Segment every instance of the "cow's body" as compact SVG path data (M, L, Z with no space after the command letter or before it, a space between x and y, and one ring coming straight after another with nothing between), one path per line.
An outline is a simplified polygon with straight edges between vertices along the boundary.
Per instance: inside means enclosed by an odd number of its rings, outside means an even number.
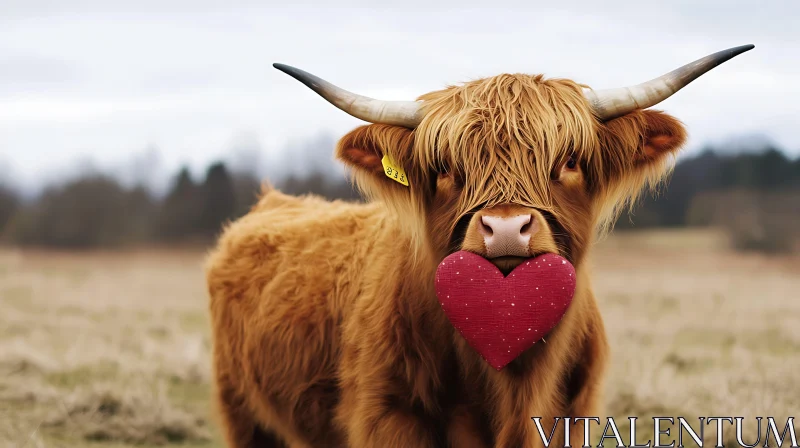
M447 321L432 290L435 261L412 261L408 242L385 205L332 203L315 198L295 198L273 191L266 193L252 211L226 229L207 269L215 336L214 359L218 395L231 447L251 446L268 434L284 440L291 446L328 446L381 447L400 446L515 447L542 446L531 417L540 416L549 435L548 419L557 416L597 416L598 393L607 351L602 322L584 272L579 270L578 291L565 317L551 335L499 372L480 359ZM570 428L577 447L582 441L582 430L577 426ZM554 444L564 438L560 426Z
M675 117L648 109L715 66L753 47L744 46L718 52L641 85L595 92L569 80L547 79L540 75L503 74L424 94L415 102L383 102L353 94L299 69L276 65L339 107L374 124L356 128L338 141L335 156L351 168L358 188L375 202L364 205L285 196L275 191L266 192L251 212L226 229L209 261L208 275L214 343L215 382L228 444L233 448L261 446L385 448L396 447L537 447L545 445L532 418L539 417L548 438L555 417L596 417L608 350L602 321L590 287L586 261L595 236L644 190L662 180L674 155L686 141L685 129ZM446 256L460 250L476 253L505 273L532 257L555 252L575 267L577 290L563 318L547 336L498 372L480 357L447 320L434 291L436 267ZM569 425L571 446L583 446L583 425ZM564 446L564 424L553 432L553 446ZM385 163L393 164L388 173L405 172L402 184L388 178Z

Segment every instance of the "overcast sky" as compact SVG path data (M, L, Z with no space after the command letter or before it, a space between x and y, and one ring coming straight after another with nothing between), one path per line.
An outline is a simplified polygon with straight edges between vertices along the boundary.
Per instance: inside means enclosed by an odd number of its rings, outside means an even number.
M270 66L277 61L303 68L345 88L382 99L409 99L446 85L505 72L543 73L550 77L568 77L600 89L642 82L717 50L753 42L757 48L718 67L658 106L684 121L691 133L690 148L699 148L703 143L763 134L794 154L800 153L800 47L800 2L668 1L523 2L519 7L495 1L453 3L404 1L391 8L374 9L352 2L293 2L296 6L271 6L265 1L156 0L116 1L1 0L0 5L0 170L28 186L90 158L102 166L148 166L147 150L157 149L166 171L186 162L198 169L216 157L232 157L240 163L256 164L251 152L257 148L263 164L307 140L330 134L336 138L362 122L335 109L302 85Z

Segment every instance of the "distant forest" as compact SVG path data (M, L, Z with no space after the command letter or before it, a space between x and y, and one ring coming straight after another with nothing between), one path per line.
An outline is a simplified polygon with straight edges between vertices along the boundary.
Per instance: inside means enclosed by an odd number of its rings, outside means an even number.
M176 245L210 244L224 223L243 215L254 202L262 181L252 174L232 172L222 161L210 165L201 179L194 179L186 167L174 175L168 193L163 197L154 197L145 186L126 188L113 176L101 174L84 175L47 188L33 200L23 200L12 187L0 185L0 241L9 245L83 249L161 244ZM780 150L771 147L759 152L730 155L710 148L697 156L683 159L678 163L667 184L655 195L649 195L630 213L623 213L616 226L616 231L662 227L719 227L727 230L737 248L770 252L781 252L796 249L800 233L800 158L790 159ZM289 194L313 193L332 199L358 200L359 196L344 177L333 179L320 173L314 172L300 177L289 177L273 185Z

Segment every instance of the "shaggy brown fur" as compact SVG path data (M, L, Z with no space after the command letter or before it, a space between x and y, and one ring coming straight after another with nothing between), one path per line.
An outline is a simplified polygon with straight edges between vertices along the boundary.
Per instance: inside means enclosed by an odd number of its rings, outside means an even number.
M362 205L287 196L268 189L250 213L227 227L208 261L207 277L214 334L214 366L218 399L228 442L231 447L271 446L312 447L540 447L542 443L531 417L541 417L545 429L555 416L598 416L607 347L603 324L592 292L585 260L596 233L647 184L654 184L667 172L669 157L686 139L680 122L656 111L638 111L603 124L595 119L575 82L524 75L502 75L423 95L427 115L415 131L386 125L365 125L344 136L337 146L337 156L352 167L357 184L374 202ZM447 321L435 297L433 277L437 264L448 254L464 248L485 256L480 240L472 236L478 215L486 213L531 213L543 230L531 242L532 254L556 251L574 264L578 274L577 292L564 318L549 335L499 372L484 362ZM385 177L380 160L385 153L404 167L411 181L408 188ZM572 446L582 445L582 427L571 426ZM555 446L564 446L562 427L555 432ZM577 163L572 169L565 162L572 156Z

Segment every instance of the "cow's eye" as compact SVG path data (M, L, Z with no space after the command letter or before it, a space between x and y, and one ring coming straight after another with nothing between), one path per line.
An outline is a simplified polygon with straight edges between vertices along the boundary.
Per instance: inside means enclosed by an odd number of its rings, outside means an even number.
M580 164L579 166L577 155L573 153L570 157L561 164L560 167L554 174L557 177L553 178L557 180L563 181L571 179L575 179L575 174L579 174Z
M574 154L569 157L565 164L565 168L569 170L573 170L577 169L577 160L575 154Z

